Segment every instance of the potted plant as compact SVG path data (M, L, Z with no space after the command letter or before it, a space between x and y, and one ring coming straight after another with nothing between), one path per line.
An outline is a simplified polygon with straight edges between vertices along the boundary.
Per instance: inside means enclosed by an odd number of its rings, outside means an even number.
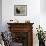
M38 36L39 44L39 46L45 46L45 37L42 27L41 28L39 24L39 28L35 28L37 29L37 33L36 36Z

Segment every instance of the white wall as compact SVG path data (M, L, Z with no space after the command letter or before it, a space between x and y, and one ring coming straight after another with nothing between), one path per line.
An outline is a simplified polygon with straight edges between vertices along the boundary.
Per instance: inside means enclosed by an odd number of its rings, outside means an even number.
M44 0L39 1L41 0L2 0L2 19L3 31L6 31L8 27L7 24L7 22L11 19L16 19L20 21L18 22L24 22L26 20L30 20L31 23L34 23L33 28L33 37L34 35L33 40L33 44L34 46L38 46L38 40L36 36L36 26L37 28L40 23L41 25L45 30L46 28L45 29L46 25L46 21L45 23L46 17L46 15L42 14L41 10L42 11L41 7L42 9L44 6L45 5L42 6L43 3L41 2ZM23 5L27 5L27 16L14 16L14 5L17 5L15 4ZM36 41L36 39L37 39L37 40Z
M2 31L2 0L0 0L0 31Z
M46 18L46 0L40 0L40 23L43 28L44 31L46 31L46 20L45 22Z

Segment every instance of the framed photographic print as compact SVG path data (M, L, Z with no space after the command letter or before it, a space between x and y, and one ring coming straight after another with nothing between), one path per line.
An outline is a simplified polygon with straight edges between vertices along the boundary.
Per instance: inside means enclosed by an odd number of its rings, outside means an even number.
M27 14L27 5L14 5L14 16L26 16Z

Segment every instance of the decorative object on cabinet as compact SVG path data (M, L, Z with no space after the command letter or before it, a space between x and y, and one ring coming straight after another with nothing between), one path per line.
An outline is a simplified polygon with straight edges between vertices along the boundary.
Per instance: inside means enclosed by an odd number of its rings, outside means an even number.
M30 20L25 20L25 23L30 23Z
M32 25L34 24L32 23L6 23L10 26L8 27L10 32L11 32L12 36L12 40L14 43L18 43L16 45L20 46L19 45L21 44L21 46L33 46L33 30L31 29L33 29Z
M14 5L14 16L26 16L27 14L27 5Z
M20 22L16 19L9 19L11 20L7 22L11 23L18 23Z

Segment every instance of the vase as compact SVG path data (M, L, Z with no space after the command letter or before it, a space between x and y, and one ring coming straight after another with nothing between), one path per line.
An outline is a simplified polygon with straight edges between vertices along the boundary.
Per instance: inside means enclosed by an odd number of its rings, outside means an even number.
M45 41L41 40L39 40L39 46L45 46Z

